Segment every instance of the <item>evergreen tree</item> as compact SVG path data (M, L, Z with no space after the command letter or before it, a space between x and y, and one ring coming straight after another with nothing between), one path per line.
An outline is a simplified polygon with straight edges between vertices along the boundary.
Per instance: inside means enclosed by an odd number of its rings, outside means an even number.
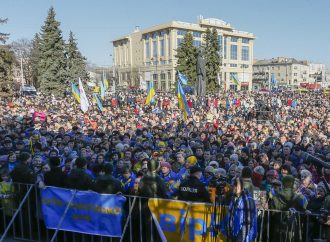
M177 49L176 59L178 57L176 70L184 74L188 77L188 85L190 86L194 86L196 82L197 76L196 66L197 60L197 49L193 44L193 36L191 33L187 33L185 36L183 41Z
M35 34L35 36L33 40L32 41L32 47L30 60L31 70L32 68L31 79L32 85L33 85L37 88L41 87L40 86L38 79L39 74L38 73L38 66L40 58L40 48L39 50L40 44L40 39L39 34Z
M39 48L40 53L39 57L38 68L38 80L40 84L40 91L46 94L53 94L57 96L63 96L68 86L67 79L66 70L65 47L60 28L59 29L60 24L55 18L55 12L53 7L51 7L48 13L44 26L42 26L40 43Z
M8 33L4 33L0 32L0 42L5 43L8 38L9 34ZM6 19L0 18L0 24L6 23L8 21L7 17Z
M218 75L220 71L221 58L220 57L219 53L220 49L217 30L213 28L212 32L209 28L206 30L206 34L204 40L205 43L204 48L205 49L204 54L206 68L207 82L207 90L210 91L215 91L218 87Z
M78 49L76 39L74 39L74 35L70 30L70 33L68 43L66 46L67 60L67 69L68 81L73 82L75 82L75 84L78 84L78 81L79 77L84 80L90 79L86 70L86 58L82 56L82 55Z
M0 45L0 97L12 96L13 92L13 85L14 87L13 78L12 68L15 61L14 55L13 53L7 45Z

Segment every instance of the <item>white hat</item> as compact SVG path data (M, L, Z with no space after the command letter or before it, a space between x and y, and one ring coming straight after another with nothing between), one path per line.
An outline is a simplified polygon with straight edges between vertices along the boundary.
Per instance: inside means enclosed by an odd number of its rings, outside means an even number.
M209 166L211 166L215 165L217 169L218 167L219 169L219 163L216 161L211 161L209 164Z

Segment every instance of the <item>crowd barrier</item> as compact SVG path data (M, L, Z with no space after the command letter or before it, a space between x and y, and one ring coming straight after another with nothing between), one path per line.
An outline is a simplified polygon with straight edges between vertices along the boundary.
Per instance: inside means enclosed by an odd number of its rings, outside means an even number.
M197 204L173 200L151 199L134 196L126 196L126 201L123 207L124 215L121 226L121 235L117 237L94 235L83 232L64 231L59 229L67 215L68 208L73 199L68 199L68 204L59 216L60 218L56 223L58 227L51 229L46 228L42 208L41 192L36 185L14 184L0 196L0 242L8 239L22 241L56 241L60 242L90 241L104 242L109 241L127 241L131 242L160 241L229 241L220 233L221 222L225 215L227 208L223 206L214 206L210 204ZM264 210L258 209L258 236L255 242L274 241L278 242L295 241L326 241L330 238L329 233L329 227L319 222L320 214L309 214L287 211Z

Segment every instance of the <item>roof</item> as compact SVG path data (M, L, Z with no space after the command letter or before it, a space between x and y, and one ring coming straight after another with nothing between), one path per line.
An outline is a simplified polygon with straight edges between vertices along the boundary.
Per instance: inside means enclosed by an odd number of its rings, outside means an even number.
M266 66L271 65L285 65L290 64L288 65L297 64L304 65L308 65L308 62L306 61L301 61L294 59L296 58L290 58L278 57L276 58L260 60L256 60L254 63L254 65L262 65Z

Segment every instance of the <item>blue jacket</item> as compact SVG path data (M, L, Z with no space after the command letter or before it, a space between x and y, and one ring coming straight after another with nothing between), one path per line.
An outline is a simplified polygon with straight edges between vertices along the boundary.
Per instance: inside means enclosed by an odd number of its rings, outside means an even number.
M229 206L228 213L222 223L222 233L229 238L239 241L246 242L251 242L256 238L257 234L257 213L255 203L252 197L248 193L242 192L241 196L237 198L232 199Z
M126 193L130 191L134 186L135 181L136 177L134 173L131 173L131 176L127 179L126 179L121 175L118 179L121 183L123 191Z

